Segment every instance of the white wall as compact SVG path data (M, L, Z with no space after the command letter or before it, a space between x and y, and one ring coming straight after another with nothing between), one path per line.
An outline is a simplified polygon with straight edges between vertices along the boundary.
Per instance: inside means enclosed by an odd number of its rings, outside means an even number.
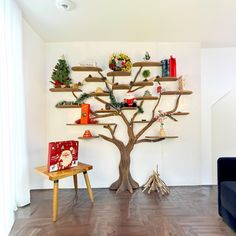
M216 182L216 178L217 174L216 170L217 164L216 160L220 157L235 157L236 155L235 135L236 127L236 113L235 109L236 99L236 89L234 89L226 95L215 104L213 105L212 110L212 144L213 176L213 181Z
M46 97L45 93L46 89L45 72L45 45L41 38L31 29L27 22L23 21L23 64L25 88L26 106L27 136L28 152L30 172L30 188L41 188L40 181L39 183L38 177L33 170L34 167L45 164L43 160L46 154L46 113L45 115L46 107Z
M147 42L143 43L121 42L76 42L72 43L46 43L46 73L45 80L47 87L44 92L47 97L46 109L47 113L47 142L59 140L75 139L83 134L84 130L88 128L95 133L108 133L100 127L68 127L65 123L71 123L80 117L80 110L72 109L56 109L55 104L61 100L73 100L72 94L60 93L52 93L47 90L52 86L49 82L52 71L59 57L64 54L70 66L74 66L80 63L97 62L99 66L104 69L104 75L108 70L108 59L113 52L125 52L135 61L141 60L146 50L149 51L153 61L162 59L170 55L174 55L177 59L177 71L178 75L185 75L186 81L186 88L195 92L190 96L182 96L180 104L179 111L190 111L190 116L178 117L179 122L167 121L165 126L169 135L178 135L179 139L167 140L159 143L151 144L143 144L137 145L133 151L132 156L131 171L134 177L140 184L144 183L155 168L158 162L161 175L168 185L191 185L200 184L201 154L201 128L200 119L201 110L200 97L201 93L200 72L200 45L197 43L155 43ZM89 163L93 165L94 169L90 174L91 183L93 187L108 187L118 176L119 152L113 145L101 139L97 139L88 141L80 140L79 158L81 162ZM34 177L32 188L51 187L51 184L47 181L40 177ZM165 96L161 105L161 109L167 110L173 107L174 101L174 96ZM155 104L151 101L144 106L145 113L141 118L149 118L149 114ZM74 81L78 81L88 75L87 73L80 74L74 71L71 75ZM91 84L84 86L84 91L92 91L102 84ZM153 135L157 134L159 127L155 124L145 135ZM62 187L72 187L72 180L64 180L60 182ZM102 107L99 103L95 103L94 99L91 99L87 102L91 103L93 109L98 109ZM38 162L46 164L47 159L47 155L40 155ZM126 139L127 137L124 133L124 126L117 134L120 138ZM166 83L165 86L175 89L177 84ZM84 188L84 182L81 176L79 178L79 186ZM120 78L119 83L127 82L128 78ZM121 99L125 92L118 92L118 98ZM153 68L152 75L156 75L159 71ZM136 95L142 94L146 88L142 91L138 91ZM116 121L116 119L107 119L110 121ZM44 144L43 139L40 144ZM37 163L32 161L32 165Z
M201 163L202 171L202 184L216 184L216 161L219 156L214 156L215 150L216 146L212 147L212 133L216 132L212 128L212 120L217 117L212 115L212 107L215 103L236 86L235 70L236 60L236 48L213 48L209 49L201 49L201 57L202 73L201 77L202 83L202 113L201 111L202 117L202 159ZM220 146L221 147L225 145L226 148L228 140L224 139ZM232 112L234 112L232 108Z

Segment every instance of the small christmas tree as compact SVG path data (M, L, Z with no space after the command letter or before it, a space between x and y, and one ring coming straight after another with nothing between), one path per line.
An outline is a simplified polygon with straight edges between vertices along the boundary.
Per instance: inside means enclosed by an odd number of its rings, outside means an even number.
M71 78L69 78L70 70L63 55L58 61L58 62L53 70L53 72L51 78L52 79L51 83L53 83L55 87L60 87L61 85L65 85L66 87L70 87L69 86L72 82Z

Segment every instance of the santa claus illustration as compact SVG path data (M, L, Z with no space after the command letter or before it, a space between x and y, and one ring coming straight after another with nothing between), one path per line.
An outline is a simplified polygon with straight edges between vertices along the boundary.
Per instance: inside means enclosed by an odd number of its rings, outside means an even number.
M71 150L66 150L62 151L61 155L58 161L59 169L60 170L65 169L65 168L70 166L72 162L73 159Z

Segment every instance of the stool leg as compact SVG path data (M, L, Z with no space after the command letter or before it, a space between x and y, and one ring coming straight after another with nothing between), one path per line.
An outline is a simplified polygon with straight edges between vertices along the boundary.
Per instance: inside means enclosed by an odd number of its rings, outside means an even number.
M94 201L93 194L89 180L88 175L86 170L85 172L83 172L84 177L88 191L88 192L90 198L90 200L93 204Z
M54 186L53 199L53 222L56 222L57 218L58 206L58 190L59 180L55 180L54 182Z
M74 187L76 195L77 193L78 185L77 174L76 174L74 176L73 174Z

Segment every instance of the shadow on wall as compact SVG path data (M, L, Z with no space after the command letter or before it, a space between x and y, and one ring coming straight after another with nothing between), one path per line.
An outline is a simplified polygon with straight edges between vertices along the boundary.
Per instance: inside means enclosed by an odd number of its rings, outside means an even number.
M236 87L228 92L223 96L213 105L211 110L212 114L212 142L212 163L213 169L212 173L213 183L216 183L217 175L217 159L222 156L236 156L236 147L235 143L236 127Z

